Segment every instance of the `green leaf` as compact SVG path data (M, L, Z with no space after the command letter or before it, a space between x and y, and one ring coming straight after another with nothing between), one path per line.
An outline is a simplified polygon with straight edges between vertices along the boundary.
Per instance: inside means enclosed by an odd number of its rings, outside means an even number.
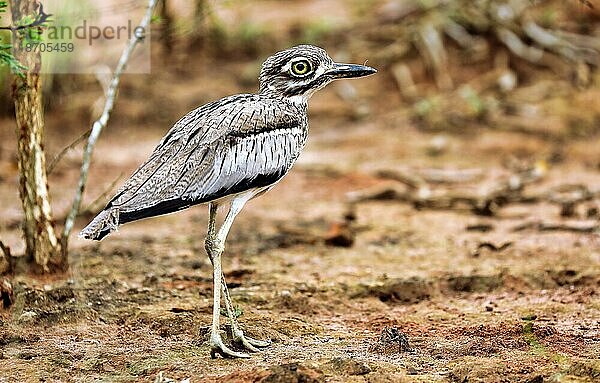
M234 313L235 318L238 318L243 315L243 311L239 306L235 306L233 315ZM220 313L223 316L229 318L229 316L226 310L226 308L221 308Z
M0 65L7 65L12 72L20 76L20 77L24 77L24 73L27 69L27 67L21 64L12 54L5 51L0 50Z

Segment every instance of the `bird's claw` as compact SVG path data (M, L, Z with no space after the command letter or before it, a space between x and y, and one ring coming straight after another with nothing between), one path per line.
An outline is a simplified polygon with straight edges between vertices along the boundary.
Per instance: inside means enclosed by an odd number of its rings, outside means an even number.
M234 332L233 336L233 340L241 344L250 351L254 352L258 352L260 351L258 347L266 347L270 345L270 342L258 340L245 336L242 330L239 330Z
M247 337L246 339L247 339L249 343L257 347L264 348L264 347L268 347L272 344L270 343L272 342L268 341L259 340Z
M250 354L239 352L232 350L225 345L222 341L220 337L216 338L212 338L210 343L211 349L210 353L212 359L215 359L217 354L221 355L224 358L250 358Z

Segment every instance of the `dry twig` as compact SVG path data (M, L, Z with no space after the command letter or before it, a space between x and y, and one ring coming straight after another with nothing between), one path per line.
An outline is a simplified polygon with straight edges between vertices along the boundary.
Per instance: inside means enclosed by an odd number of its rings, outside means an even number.
M478 257L480 256L483 249L486 249L493 252L501 252L506 249L513 245L513 242L507 241L509 242L504 242L498 245L488 241L484 241L486 242L481 242L477 245L476 249L470 254L474 257Z
M443 210L468 209L479 215L490 216L495 214L498 208L507 204L517 202L526 203L537 202L539 197L524 195L524 186L541 180L545 174L545 167L537 166L529 170L515 174L498 182L487 190L482 192L443 190L433 190L422 177L394 170L379 171L377 175L396 180L408 186L407 190L403 190L393 185L383 187L379 186L367 190L348 194L349 203L354 203L371 200L396 200L410 203L416 208L439 209ZM465 173L458 178L452 177L452 181L460 182L465 180ZM473 176L478 173L472 173L468 176Z
M77 145L88 137L91 131L92 130L87 130L59 152L52 160L48 166L47 172L49 176L53 171L56 166L68 152L75 148Z
M92 153L96 142L103 129L107 124L114 105L121 76L130 58L133 51L140 41L142 37L134 33L122 54L109 87L106 93L106 100L102 114L99 119L93 123L92 129L85 147L78 186L73 202L72 207L65 222L62 238L63 245L63 249L67 249L68 239L74 224L75 219L80 209L82 197L86 185ZM149 0L146 13L138 26L147 30L151 20L153 11L158 1L159 0Z
M600 231L600 224L596 220L592 221L581 221L559 222L530 221L516 226L512 228L513 232L528 230L536 230L541 232L556 231L562 231L578 233L594 233Z

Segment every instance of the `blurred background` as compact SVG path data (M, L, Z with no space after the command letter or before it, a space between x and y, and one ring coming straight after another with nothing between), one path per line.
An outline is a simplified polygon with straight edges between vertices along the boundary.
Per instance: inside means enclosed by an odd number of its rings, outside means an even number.
M356 81L336 82L318 93L309 101L310 140L293 171L269 193L249 204L234 225L224 261L234 300L240 301L244 324L265 324L255 335L273 338L274 348L243 364L210 364L207 345L193 346L197 328L210 324L210 265L204 254L206 209L198 207L173 215L127 224L100 244L73 239L67 279L20 277L20 300L8 330L20 335L35 355L26 364L9 341L6 350L14 373L27 375L30 368L56 367L48 376L60 378L72 367L82 376L152 380L162 371L177 379L212 376L215 381L252 381L254 374L289 361L315 361L319 366L297 370L346 381L353 374L384 382L403 378L491 381L508 376L510 381L593 381L599 375L600 335L600 242L598 238L600 185L600 2L580 0L252 0L162 0L152 23L151 74L124 74L112 120L101 135L94 154L82 212L74 231L81 229L148 154L177 119L199 105L234 93L256 92L260 65L272 53L300 43L322 46L335 61L370 64L379 74ZM102 111L105 74L44 74L45 142L52 207L59 224L69 209L79 173L83 144L76 145L57 162L52 161L64 148L83 134ZM0 70L0 239L17 255L23 252L11 75L5 67ZM34 329L22 313L31 312L47 329L47 340L82 333L99 343L29 344ZM102 12L142 14L145 1L104 2ZM116 338L138 345L125 360ZM90 359L111 365L111 369L97 369ZM46 357L60 348L61 362ZM407 352L399 339L407 339L413 352Z

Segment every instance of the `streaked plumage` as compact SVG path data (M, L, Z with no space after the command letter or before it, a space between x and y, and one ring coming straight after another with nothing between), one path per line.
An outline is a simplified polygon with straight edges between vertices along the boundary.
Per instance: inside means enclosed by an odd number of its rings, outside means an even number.
M177 122L155 149L148 160L126 181L106 207L81 234L86 238L100 240L120 224L184 209L190 206L215 200L250 189L267 186L276 182L290 169L306 142L308 127L305 104L298 104L266 94L248 95L231 96L195 109Z
M235 217L248 200L267 191L289 171L304 147L308 136L307 101L313 93L337 78L359 77L377 72L371 68L358 65L334 63L323 49L308 45L301 45L277 53L266 60L261 68L259 93L235 95L202 106L188 113L175 124L154 150L147 161L137 169L100 213L79 234L84 238L100 240L124 223L177 211L202 203L209 203L209 229L206 240L206 249L213 265L214 291L213 324L211 332L211 352L234 357L248 356L232 350L223 344L219 332L220 289L222 289L232 326L233 338L247 350L254 351L269 344L245 337L233 315L233 308L221 270L220 259L226 237ZM215 227L217 205L229 203L229 211L218 233Z

